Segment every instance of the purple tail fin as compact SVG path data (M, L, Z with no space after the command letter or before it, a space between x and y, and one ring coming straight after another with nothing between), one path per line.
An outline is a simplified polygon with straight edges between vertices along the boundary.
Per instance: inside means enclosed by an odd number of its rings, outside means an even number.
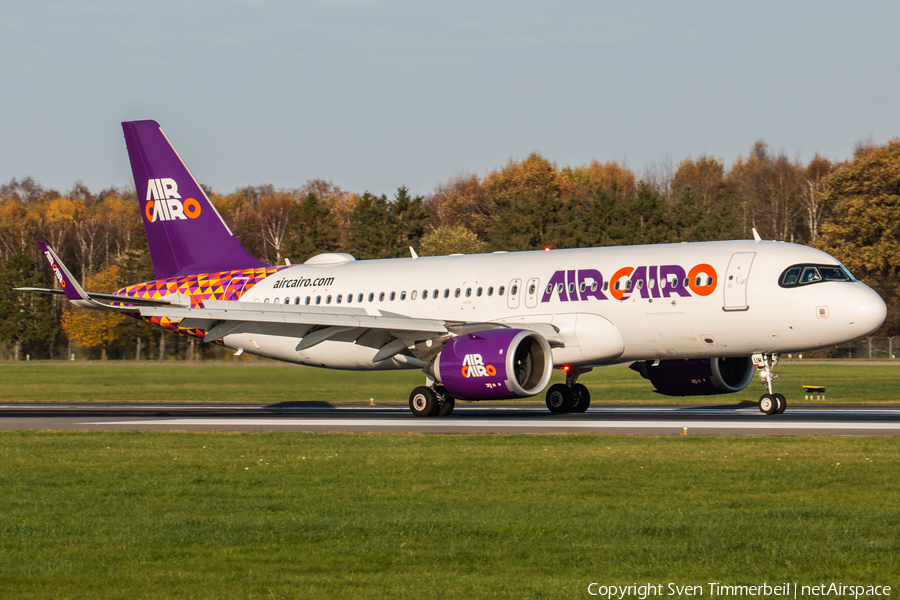
M153 266L158 279L202 273L209 273L268 266L248 254L235 238L158 124L153 120L122 122L123 129Z

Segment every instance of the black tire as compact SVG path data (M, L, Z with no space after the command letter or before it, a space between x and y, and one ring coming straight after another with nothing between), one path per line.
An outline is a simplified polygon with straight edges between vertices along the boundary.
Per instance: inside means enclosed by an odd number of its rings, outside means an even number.
M440 403L438 414L439 417L444 417L449 416L453 412L455 405L455 399L448 395L445 395Z
M591 399L590 393L587 387L581 384L576 384L572 387L573 395L573 405L571 411L573 413L582 413L586 411L590 405Z
M765 414L770 415L774 414L778 407L778 402L773 394L765 394L760 397L759 404L759 410Z
M786 400L785 396L779 393L774 394L778 404L777 410L776 408L775 414L783 414L786 408Z
M574 401L574 395L571 389L566 384L555 384L548 389L546 396L546 405L551 412L557 414L567 413L571 411Z
M440 408L437 396L431 387L421 386L414 389L410 395L409 400L410 409L414 416L421 417L428 417L436 415Z

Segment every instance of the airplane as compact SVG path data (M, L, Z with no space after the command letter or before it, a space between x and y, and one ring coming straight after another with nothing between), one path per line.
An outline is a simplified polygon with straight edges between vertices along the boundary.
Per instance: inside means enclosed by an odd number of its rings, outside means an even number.
M886 318L886 305L878 294L857 279L835 258L814 248L782 242L750 240L420 257L410 247L410 258L361 261L346 253L322 253L300 264L268 265L246 253L156 121L122 122L127 148L156 279L104 294L85 292L48 244L39 243L62 290L19 288L25 291L63 294L78 307L122 313L179 333L242 352L300 365L347 370L422 369L426 384L411 390L408 407L416 417L450 416L457 400L503 400L544 394L551 413L582 413L590 406L590 390L576 380L597 366L629 363L663 395L684 396L734 393L747 387L758 370L764 390L758 409L767 415L784 413L786 397L774 391L775 368L782 354L820 349L856 340L876 330ZM553 369L563 369L566 381L547 388Z

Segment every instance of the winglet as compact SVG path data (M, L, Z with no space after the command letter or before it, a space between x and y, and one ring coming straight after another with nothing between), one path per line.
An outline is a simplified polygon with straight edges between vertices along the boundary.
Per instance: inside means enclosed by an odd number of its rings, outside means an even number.
M48 244L44 242L39 242L42 251L65 294L68 300L73 301L85 301L89 299L88 295L78 283Z
M115 306L104 304L92 299L78 283L49 245L43 242L39 242L42 251L68 300L77 306L84 308L120 312L135 312L134 307Z

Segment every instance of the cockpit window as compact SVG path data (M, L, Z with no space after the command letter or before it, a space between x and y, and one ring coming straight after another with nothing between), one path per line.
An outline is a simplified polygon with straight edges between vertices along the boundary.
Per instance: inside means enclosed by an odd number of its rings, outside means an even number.
M842 266L826 265L795 265L788 268L783 272L779 282L780 287L793 287L811 284L826 281L853 281L853 277Z

